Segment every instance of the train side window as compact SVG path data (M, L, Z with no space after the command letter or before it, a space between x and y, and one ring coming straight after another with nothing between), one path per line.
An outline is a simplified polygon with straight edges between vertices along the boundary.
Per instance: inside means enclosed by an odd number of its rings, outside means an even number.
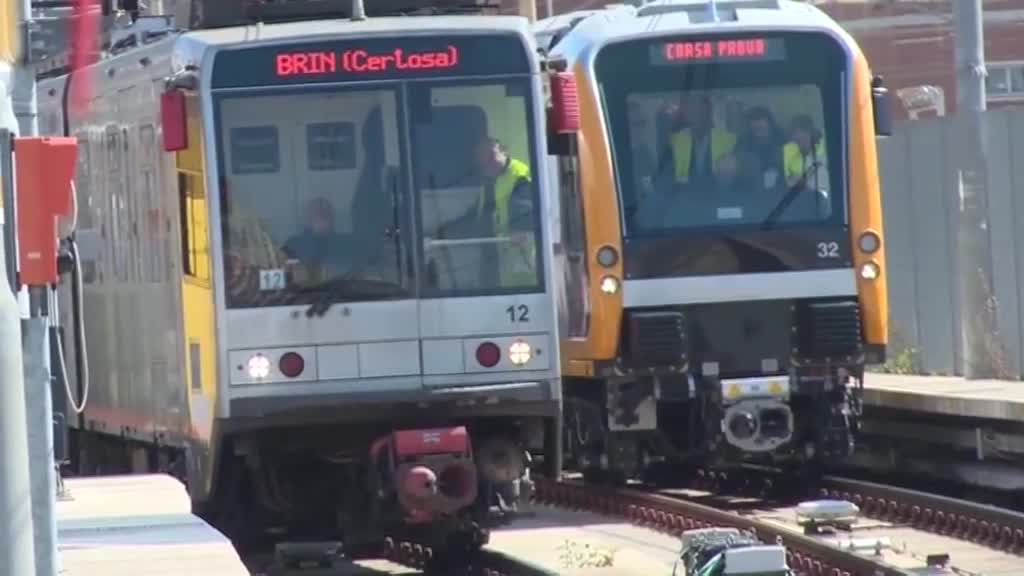
M88 230L96 232L98 227L95 221L96 207L92 204L96 197L96 191L93 185L94 171L90 170L94 156L94 145L95 141L86 130L82 129L75 134L78 140L78 164L75 177L75 193L80 203L79 206L77 224L78 230ZM98 269L102 256L93 255L81 262L83 284L95 284L98 280ZM99 247L92 245L92 251L97 251ZM98 159L102 156L97 153L94 158Z
M160 219L159 200L155 194L155 184L154 165L156 161L156 140L155 129L152 124L144 124L139 129L139 137L141 146L139 161L141 176L142 202L144 215L142 219L144 223L142 227L151 256L148 260L146 277L149 282L158 283L163 281L163 266L164 258L161 248L161 241L162 231Z
M111 240L108 244L110 251L110 265L113 279L117 281L127 281L125 251L124 225L122 182L122 177L121 169L122 165L121 132L114 126L108 126L105 136L107 171L105 175L105 188L107 195L107 221L109 225L109 236Z
M205 189L201 175L179 170L178 178L181 218L182 261L185 275L201 281L210 281L209 255L207 241L208 227Z

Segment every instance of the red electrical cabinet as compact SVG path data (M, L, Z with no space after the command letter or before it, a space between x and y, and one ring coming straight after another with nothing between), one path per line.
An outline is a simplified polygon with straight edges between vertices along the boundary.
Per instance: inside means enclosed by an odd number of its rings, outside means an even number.
M14 148L15 172L16 223L19 259L19 279L21 284L31 286L42 286L56 283L58 279L57 262L58 247L57 220L58 216L70 216L72 205L72 185L77 161L77 139L67 137L27 137L15 139Z

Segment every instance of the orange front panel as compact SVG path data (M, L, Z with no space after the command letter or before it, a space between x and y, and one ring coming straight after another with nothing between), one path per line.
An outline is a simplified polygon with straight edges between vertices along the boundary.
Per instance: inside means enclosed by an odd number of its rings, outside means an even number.
M605 138L603 116L592 90L592 83L582 63L577 63L574 69L579 87L580 129L578 140L579 165L585 227L588 268L594 272L590 275L589 296L592 303L590 329L587 339L567 339L562 345L564 361L563 367L587 366L573 361L613 359L617 353L622 313L622 290L612 296L600 290L601 279L608 274L622 280L622 258L613 266L607 269L597 262L596 253L602 246L610 246L622 255L619 207L608 143Z
M850 224L854 263L857 269L870 260L875 260L882 272L876 280L865 280L858 274L857 278L860 300L863 311L863 329L866 342L870 344L886 344L888 340L887 322L888 318L884 235L873 111L870 85L871 77L867 62L859 48L851 46L854 56L852 78L853 92L850 109L850 123L851 131L849 153ZM858 236L868 230L874 230L882 240L880 248L870 256L856 249Z

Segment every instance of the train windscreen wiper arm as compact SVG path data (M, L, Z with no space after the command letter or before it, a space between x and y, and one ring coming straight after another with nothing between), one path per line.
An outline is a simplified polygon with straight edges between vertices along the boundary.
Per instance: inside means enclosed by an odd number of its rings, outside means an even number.
M764 220L761 225L761 230L768 230L772 228L778 219L792 203L796 198L798 194L805 186L811 171L817 168L821 165L818 161L814 161L805 169L801 176L793 185L789 187L785 195Z

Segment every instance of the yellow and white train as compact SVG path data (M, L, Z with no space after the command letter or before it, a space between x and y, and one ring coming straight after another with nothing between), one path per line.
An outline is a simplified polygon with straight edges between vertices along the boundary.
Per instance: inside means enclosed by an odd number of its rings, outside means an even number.
M854 39L817 7L787 0L663 0L562 15L535 23L534 32L549 58L573 72L578 86L581 128L574 151L557 161L563 216L575 223L566 239L564 333L561 346L566 414L567 460L590 470L632 475L656 461L812 463L842 459L854 448L865 364L883 362L887 340L886 278L876 137L889 134L887 95Z

